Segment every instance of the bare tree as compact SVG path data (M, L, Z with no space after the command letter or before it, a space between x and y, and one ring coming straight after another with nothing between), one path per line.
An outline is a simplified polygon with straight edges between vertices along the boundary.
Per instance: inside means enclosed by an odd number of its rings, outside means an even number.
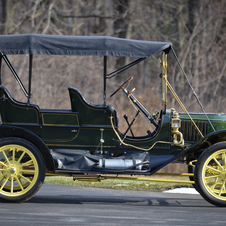
M1 0L0 5L1 16L0 21L1 25L0 30L0 34L31 33L35 33L69 35L110 35L119 37L148 40L161 41L171 41L187 74L189 79L200 97L202 102L207 105L207 109L216 109L216 111L223 111L225 90L223 85L225 81L225 70L226 66L224 49L226 44L225 40L226 16L225 10L226 4L224 0L215 1L211 0L196 1L198 0L175 1L159 0L142 0L138 1L122 0L103 0L93 1L83 0L71 1L49 0L20 0L16 1L12 0ZM139 78L135 76L135 81L137 85L137 93L145 92L146 96L160 96L160 88L158 76L160 70L153 64L157 62L157 58L153 58L142 63L129 73L134 75L139 74ZM175 89L187 106L192 110L198 110L198 106L194 105L195 101L184 78L175 62L169 56L169 79ZM112 70L128 62L120 59L115 63L111 58L109 64ZM22 63L18 60L19 72L23 74L24 70L21 66L27 62ZM56 71L52 63L49 63L52 74ZM149 86L150 83L154 85L155 89L150 91ZM67 62L63 69L72 68ZM82 74L82 71L76 71L77 73ZM78 85L84 86L84 82ZM85 62L83 67L86 67Z

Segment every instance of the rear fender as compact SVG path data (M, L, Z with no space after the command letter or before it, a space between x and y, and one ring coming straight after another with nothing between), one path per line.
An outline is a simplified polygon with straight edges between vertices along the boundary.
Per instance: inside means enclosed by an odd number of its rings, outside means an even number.
M50 151L46 144L35 134L26 129L14 126L5 126L1 125L0 128L0 138L11 137L15 137L22 138L29 141L35 145L39 150L43 156L43 157L45 160L46 166L48 170L54 170L54 164L53 159L50 153Z

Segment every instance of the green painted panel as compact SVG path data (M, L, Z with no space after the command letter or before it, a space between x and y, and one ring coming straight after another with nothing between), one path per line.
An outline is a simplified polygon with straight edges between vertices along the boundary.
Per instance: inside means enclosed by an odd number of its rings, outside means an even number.
M38 126L34 125L23 124L21 125L16 125L20 127L28 130L40 137L41 135L40 136L41 132L41 128L40 125L36 125Z
M183 113L180 113L181 125L181 129L179 130L183 133L185 141L193 141L193 142L197 141L202 138L201 137L187 114ZM190 113L190 115L204 136L205 136L210 133L214 131L213 130L207 118L204 113ZM216 113L207 113L207 115L213 126L216 131L226 129L226 115L223 113L220 114Z
M60 142L52 140L45 140L45 141L48 145L67 146L78 146L87 147L87 150L89 147L98 146L100 143L101 136L101 132L100 128L80 128L78 131L78 132L74 138L70 140L60 141ZM104 143L103 146L116 146L117 143L111 139L117 139L117 138L113 130L111 129L104 129L103 134Z
M61 126L63 127L53 126L43 126L41 130L41 135L42 139L46 142L49 140L47 139L54 140L53 142L60 142L62 141L69 142L74 139L77 135L78 130L71 127L67 127Z
M57 112L55 113L42 113L42 118L44 126L45 125L64 125L77 126L79 125L78 114L61 113L57 113Z
M111 126L109 115L106 110L106 107L103 106L101 107L92 106L92 104L87 104L83 99L80 93L70 90L69 93L71 101L71 105L73 113L74 112L79 112L81 119L82 125L102 126Z
M0 101L1 115L2 121L3 123L7 123L22 124L20 123L27 124L38 124L39 122L39 113L37 109L29 107L30 106L19 106L15 105L7 99L6 100L2 100Z

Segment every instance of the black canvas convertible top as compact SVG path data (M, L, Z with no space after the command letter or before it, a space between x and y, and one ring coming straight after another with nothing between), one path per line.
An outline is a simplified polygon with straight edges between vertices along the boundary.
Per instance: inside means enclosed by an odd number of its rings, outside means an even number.
M53 35L31 34L20 34L18 35L0 35L0 52L5 55L18 54L36 54L59 55L92 55L111 56L134 57L146 58L158 52L169 49L172 44L168 42L160 42L144 41L127 39L117 38L105 36L67 36Z

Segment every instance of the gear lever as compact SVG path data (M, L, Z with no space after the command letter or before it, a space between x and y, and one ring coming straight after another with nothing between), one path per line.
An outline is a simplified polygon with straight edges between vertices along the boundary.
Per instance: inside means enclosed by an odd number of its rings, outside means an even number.
M124 118L126 121L129 127L130 127L129 120L128 122L128 117L125 113ZM133 137L134 137L134 135L131 128L130 129L130 131Z

